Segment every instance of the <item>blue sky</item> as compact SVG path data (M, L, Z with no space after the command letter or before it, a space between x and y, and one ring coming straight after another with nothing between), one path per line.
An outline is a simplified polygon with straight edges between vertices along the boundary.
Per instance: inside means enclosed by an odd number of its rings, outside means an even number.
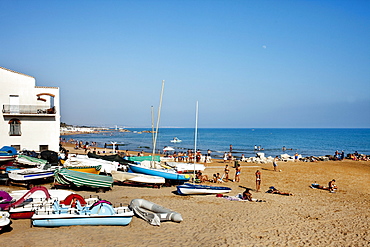
M226 1L219 0L183 1L14 1L0 0L0 66L33 76L39 86L60 86L61 104L61 121L69 124L132 127L151 127L151 106L158 110L162 79L165 85L160 127L193 127L195 123L195 104L199 100L199 127L244 128L267 128L370 127L370 1Z

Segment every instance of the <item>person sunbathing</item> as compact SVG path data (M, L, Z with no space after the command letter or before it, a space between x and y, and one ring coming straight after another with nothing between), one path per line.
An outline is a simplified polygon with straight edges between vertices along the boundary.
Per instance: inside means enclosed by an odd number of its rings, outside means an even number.
M311 187L311 188L315 188L319 189L328 190L333 193L334 192L338 189L335 183L335 179L331 180L328 184L328 187L323 186L316 183L312 184Z
M243 192L242 197L242 199L245 200L252 201L252 194L251 194L249 189L247 189Z
M293 196L293 194L291 193L286 192L282 192L278 190L273 186L269 187L269 190L266 191L266 193L277 194L282 195Z
M337 189L337 187L335 183L335 179L332 179L328 184L328 190L331 192L335 192Z
M209 180L207 175L203 175L202 172L199 171L196 175L196 179L197 179L202 183Z

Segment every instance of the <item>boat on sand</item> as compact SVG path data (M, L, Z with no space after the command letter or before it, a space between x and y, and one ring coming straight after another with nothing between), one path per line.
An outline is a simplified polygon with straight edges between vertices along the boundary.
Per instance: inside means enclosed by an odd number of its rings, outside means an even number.
M31 220L33 226L44 227L54 227L78 225L107 225L124 226L128 225L131 221L134 214L127 206L113 207L109 201L102 200L95 203L90 207L84 207L77 201L76 208L68 207L64 207L60 205L56 200L53 205L53 210L51 214L44 211L36 211Z
M130 169L134 172L136 173L140 173L148 175L157 176L159 176L176 183L182 183L190 180L190 175L186 174L181 174L172 169L164 169L149 168L145 166L141 165L129 164Z
M110 176L100 175L94 174L75 171L69 170L70 169L60 168L62 169L57 169L54 174L55 176L55 180L60 184L68 185L72 185L78 187L88 187L105 189L109 189L112 187L113 183L113 178Z
M18 155L17 150L15 148L8 146L3 146L0 150L0 161L10 161L15 159Z
M133 199L130 204L129 206L138 217L142 218L146 221L153 225L159 226L161 222L166 221L180 222L183 220L182 215L178 213L169 209L163 207L159 205L149 201L142 199Z
M1 231L11 224L11 222L10 217L8 212L4 211L0 211L0 231Z
M196 184L186 183L185 184L177 186L177 193L180 195L200 195L219 194L228 193L232 190L229 187L213 186Z
M24 190L14 191L7 195L8 203L3 205L3 210L9 210L10 218L15 219L30 219L34 213L36 209L46 208L50 207L55 200L59 201L68 198L74 193L69 191L63 190L49 190L44 187L40 186L38 187L34 187L29 190ZM8 193L4 191L0 191L0 192L4 193ZM86 204L85 200L81 202ZM8 199L11 198L11 200Z
M33 168L21 169L11 170L8 172L8 176L12 183L13 182L30 183L30 181L38 180L43 179L51 179L54 175L55 167L53 167L49 164L45 164L47 165L43 165L38 168Z
M165 183L165 179L163 177L147 175L143 174L130 172L112 171L112 176L115 181L124 182L142 183L145 184L163 184Z

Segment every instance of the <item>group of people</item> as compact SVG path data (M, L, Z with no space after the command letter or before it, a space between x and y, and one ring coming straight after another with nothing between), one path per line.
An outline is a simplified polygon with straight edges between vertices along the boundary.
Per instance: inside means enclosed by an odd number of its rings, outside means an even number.
M207 150L207 154L206 155L202 155L202 152L199 150L195 151L190 149L185 152L176 152L176 151L171 155L174 159L175 162L187 162L191 163L195 161L195 162L199 163L198 162L210 163L212 161L211 156L211 150ZM168 154L164 156L166 157L171 156L167 153Z
M262 151L265 149L260 146L255 145L254 147L254 151Z
M352 159L353 160L360 161L360 160L364 161L368 161L370 160L370 156L366 155L363 155L359 154L356 150L354 153L350 154L348 154L348 158Z
M277 189L273 186L270 186L266 193L277 194L281 195L285 195L290 196L294 194L287 192L283 192ZM261 174L260 170L257 170L255 173L256 182L255 180L256 186L256 192L259 192L261 187L261 183L262 179L261 178ZM243 200L254 201L260 201L258 200L252 199L251 189L250 188L246 188L244 192L242 194L242 198Z

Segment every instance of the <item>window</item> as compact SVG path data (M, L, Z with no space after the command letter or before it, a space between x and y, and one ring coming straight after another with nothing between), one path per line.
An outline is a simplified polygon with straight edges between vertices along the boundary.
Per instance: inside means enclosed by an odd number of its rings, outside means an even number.
M21 149L20 145L12 145L10 146L14 148L18 151L22 150Z
M39 145L39 150L40 152L45 151L49 150L48 149L48 145Z
M9 135L12 136L21 136L21 123L19 119L12 119L9 121L10 129Z

